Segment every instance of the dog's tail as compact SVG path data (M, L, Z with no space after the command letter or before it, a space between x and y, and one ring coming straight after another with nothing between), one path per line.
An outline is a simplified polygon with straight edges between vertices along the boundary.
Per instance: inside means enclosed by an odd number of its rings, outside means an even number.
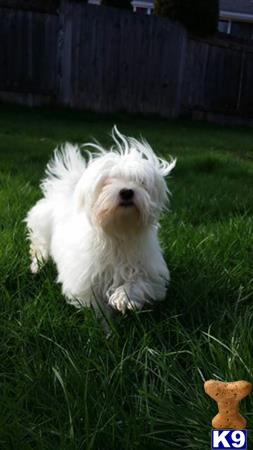
M71 193L82 175L86 167L85 159L82 156L78 146L68 143L60 148L58 148L54 151L54 155L47 165L46 170L46 176L42 181L40 186L45 196L54 192L67 192Z

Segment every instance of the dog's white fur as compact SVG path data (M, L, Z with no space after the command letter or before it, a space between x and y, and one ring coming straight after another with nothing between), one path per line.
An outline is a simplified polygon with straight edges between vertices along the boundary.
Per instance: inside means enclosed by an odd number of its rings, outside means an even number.
M62 284L62 291L70 303L78 307L107 304L124 313L126 309L141 309L146 301L150 303L164 298L169 277L169 272L161 252L157 236L158 222L160 214L167 204L169 191L164 179L175 166L175 159L168 162L157 157L147 142L125 137L114 127L112 134L115 145L107 152L99 144L85 144L93 148L93 154L86 150L88 161L83 158L78 147L67 143L63 149L55 151L54 157L47 166L46 175L41 184L43 196L28 213L26 219L30 242L31 270L35 274L42 264L51 256L57 267L58 282ZM123 202L119 193L123 189L134 190L133 198Z

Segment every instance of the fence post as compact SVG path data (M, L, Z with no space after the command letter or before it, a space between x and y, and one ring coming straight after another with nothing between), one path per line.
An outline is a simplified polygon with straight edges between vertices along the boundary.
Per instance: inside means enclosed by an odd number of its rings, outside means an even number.
M72 25L73 27L72 12L73 4L68 0L61 0L59 10L58 42L57 44L58 74L57 72L58 95L58 103L67 106L71 106L72 94Z
M236 109L238 111L240 111L241 101L242 92L243 84L244 72L245 66L246 52L244 48L242 51L241 59L240 76L238 90L237 102Z
M179 48L179 65L178 74L177 91L174 116L177 117L181 116L182 110L182 101L183 93L185 64L186 50L188 39L186 32L185 31L181 33L181 45Z

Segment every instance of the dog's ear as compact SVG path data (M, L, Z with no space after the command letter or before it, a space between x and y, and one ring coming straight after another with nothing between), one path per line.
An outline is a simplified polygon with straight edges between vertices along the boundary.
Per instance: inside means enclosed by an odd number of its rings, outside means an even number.
M167 161L161 158L158 159L159 163L159 170L160 174L164 177L168 176L173 169L175 168L177 160L172 158L171 159L170 161Z

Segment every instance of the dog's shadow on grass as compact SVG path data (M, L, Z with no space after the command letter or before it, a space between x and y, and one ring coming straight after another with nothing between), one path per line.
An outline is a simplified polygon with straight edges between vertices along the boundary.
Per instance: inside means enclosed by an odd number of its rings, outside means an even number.
M57 271L52 261L44 267L37 275L30 274L28 257L25 263L28 270L18 275L13 274L5 282L5 289L13 294L11 302L18 299L18 309L23 311L23 317L26 317L27 324L31 323L31 329L46 333L50 330L57 334L57 339L65 338L64 334L66 327L71 335L71 330L83 334L83 338L98 335L105 336L111 340L116 339L124 342L130 334L134 340L143 339L143 335L156 335L162 329L163 340L166 329L177 322L189 332L200 329L205 330L212 324L220 323L221 317L228 316L228 312L231 308L236 307L236 286L230 285L217 285L217 280L213 272L207 281L205 274L198 274L198 278L194 280L194 267L190 271L188 267L178 266L171 269L171 282L168 288L166 300L148 305L142 311L131 311L123 315L114 311L109 318L98 317L96 312L85 308L79 310L68 304L62 294L60 285L56 283Z

